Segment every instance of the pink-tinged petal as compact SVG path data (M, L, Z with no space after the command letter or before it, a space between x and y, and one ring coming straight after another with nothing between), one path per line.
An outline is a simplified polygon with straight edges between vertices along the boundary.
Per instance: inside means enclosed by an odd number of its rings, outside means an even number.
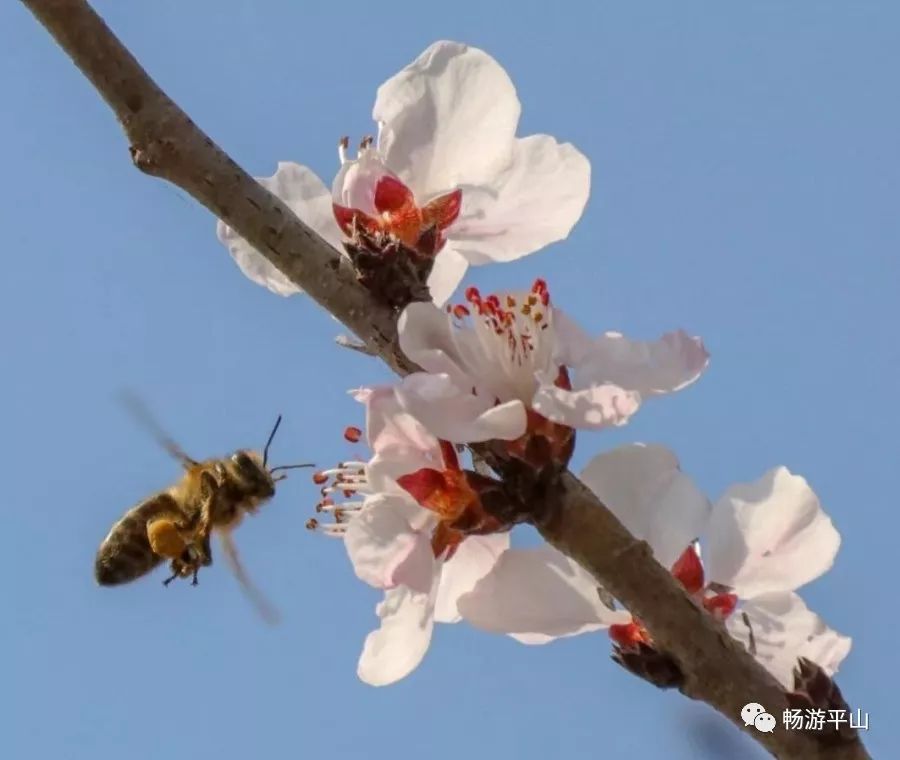
M392 173L387 169L377 152L371 148L361 150L358 159L345 161L342 165L333 182L331 196L335 205L358 210L369 216L377 216L378 212L375 200L376 192L380 182L386 177L393 177Z
M258 182L284 202L297 217L338 250L341 250L341 235L332 215L330 193L322 181L307 167L290 162L279 162L276 173L272 177L256 178ZM224 222L219 221L217 225L217 237L227 248L243 273L254 282L267 288L278 295L289 296L301 291L263 256Z
M468 261L450 246L446 245L438 253L427 282L434 304L439 307L444 305L454 293L465 275L468 268Z
M363 581L376 588L389 589L402 584L416 591L427 592L430 588L434 571L434 560L428 535L413 530L407 518L410 507L408 501L399 496L379 495L367 499L361 512L350 520L344 540L346 549L357 576Z
M688 477L681 472L677 458L670 450L658 445L635 444L621 447L592 458L579 477L619 519L634 536L649 543L658 561L669 569L687 546L705 530L710 512L710 503Z
M456 623L462 619L457 606L460 598L474 589L476 585L494 566L502 554L509 548L510 542L509 532L480 536L469 536L459 546L452 558L444 564L443 573L435 607L435 621L443 623Z
M708 538L707 571L710 580L733 587L740 597L749 598L765 592L793 590L818 577L830 568L840 545L840 535L822 508L816 495L805 480L783 467L772 469L754 483L732 486L718 501L712 511Z
M395 451L419 450L426 458L437 457L436 461L440 462L440 452L437 439L416 419L403 409L397 396L395 386L386 385L353 391L355 398L366 406L366 433L368 445L376 455L389 455Z
M590 162L570 143L561 144L548 135L533 135L516 141L511 165L488 192L464 191L461 216L449 233L450 241L473 265L511 261L566 238L583 213L590 191Z
M414 373L403 379L397 389L397 395L402 407L423 423L426 428L438 438L455 443L479 442L493 439L514 440L524 434L527 424L526 412L523 404L517 400L495 405L489 398L472 394L470 388L460 388L445 374Z
M465 185L491 184L510 164L520 107L513 84L501 66L483 51L458 43L442 41L430 46L412 63L379 87L372 116L380 125L378 148L386 163L421 199Z
M647 396L677 391L694 382L708 366L709 356L700 338L690 336L682 330L666 334L656 341L632 341L617 333L607 333L596 340L593 353L576 370L576 375L593 381L614 383Z
M596 581L577 564L553 548L546 545L535 549L510 549L502 554L493 569L476 584L473 590L460 598L457 605L460 613L467 622L486 631L513 635L521 643L542 644L557 638L595 631L614 623L626 622L631 618L625 611L611 611L601 602Z
M793 688L793 671L799 657L808 658L823 668L827 674L833 675L850 651L852 640L828 627L820 617L808 609L802 599L792 592L770 592L749 600L740 607L750 623L749 630L742 615L732 615L725 624L732 636L750 648L750 629L752 630L756 658L785 688Z
M356 673L362 681L373 686L385 686L400 680L410 674L423 659L429 647L434 623L434 606L440 581L440 572L436 572L432 586L425 594L403 586L387 591L383 601L376 606L376 613L380 619L380 628L367 635Z
M578 429L598 429L625 424L640 406L640 394L611 384L603 384L569 390L556 386L558 373L538 373L537 378L539 385L532 400L532 406L535 411L552 421Z

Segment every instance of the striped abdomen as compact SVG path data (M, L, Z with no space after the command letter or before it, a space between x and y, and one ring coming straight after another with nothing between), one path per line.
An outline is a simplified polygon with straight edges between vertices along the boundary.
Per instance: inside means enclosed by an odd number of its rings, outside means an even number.
M148 520L165 516L181 523L185 517L176 500L167 492L161 492L128 511L113 527L99 548L95 562L95 578L100 585L116 585L130 582L148 573L164 560L154 553L150 545L147 529Z

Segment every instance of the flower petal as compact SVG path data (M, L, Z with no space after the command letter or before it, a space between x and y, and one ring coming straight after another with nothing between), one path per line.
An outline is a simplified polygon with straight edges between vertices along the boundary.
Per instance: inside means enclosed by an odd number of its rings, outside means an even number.
M512 164L489 192L463 191L463 206L459 220L447 233L452 243L472 265L511 261L566 238L582 214L590 193L590 162L570 143L561 144L548 135L534 135L515 141Z
M733 486L721 497L713 508L710 522L707 558L707 571L710 580L733 587L740 597L747 598L769 591L793 590L818 577L830 568L840 545L840 535L822 509L816 494L802 477L794 475L784 467L772 469L754 483Z
M459 599L458 608L463 618L473 625L489 632L511 634L523 643L535 644L546 643L554 639L598 630L611 624L631 620L627 611L611 611L601 602L596 581L576 563L552 547L546 545L535 549L511 549L503 553L494 567L472 590Z
M357 576L363 581L376 588L389 589L401 584L420 592L428 592L436 568L428 534L413 530L409 521L409 514L421 509L400 496L380 494L367 499L361 512L350 520L344 539L345 546Z
M417 667L424 657L429 647L434 623L433 611L441 574L437 572L430 590L424 594L403 586L387 591L383 601L376 606L376 613L381 620L380 628L367 635L359 661L357 671L359 678L366 683L375 686L389 685L405 677Z
M331 194L318 176L305 166L290 162L279 162L276 173L272 177L256 178L259 183L282 200L296 216L337 249L341 251L341 235L332 213ZM253 281L279 295L288 296L301 291L273 265L232 229L220 220L217 225L217 234L220 240L227 248L244 274Z
M412 303L403 310L398 321L398 337L401 350L412 361L430 373L441 373L449 375L455 383L461 387L471 386L472 380L468 373L456 340L461 334L470 335L472 331L456 329L446 313L432 304L424 303Z
M704 531L710 512L710 503L688 477L681 472L676 455L666 448L658 445L635 444L621 447L592 458L579 477L621 521L636 538L646 540L652 548L657 559L663 566L670 568L690 543Z
M379 87L372 116L380 125L378 148L386 163L415 193L420 202L462 185L491 184L510 164L520 107L513 84L501 66L483 51L454 42L440 41L430 46L412 63Z
M474 395L468 388L462 389L453 382L448 374L415 373L403 379L397 389L397 395L402 407L423 423L428 430L438 438L455 443L479 442L493 439L513 440L524 434L527 424L525 406L517 400L496 405L486 397Z
M596 339L593 353L576 370L576 377L590 378L594 382L610 382L645 395L653 395L677 391L694 382L708 366L709 355L700 338L691 336L680 330L664 335L657 341L632 341L618 333L610 332Z
M828 627L820 617L808 609L802 599L792 592L771 592L756 597L743 604L741 609L746 615L750 625L750 629L740 615L729 617L726 624L731 635L749 647L751 629L756 652L754 657L787 688L793 688L793 671L799 657L805 657L815 662L830 675L834 674L850 651L852 640Z
M537 377L539 384L532 400L532 406L535 411L552 421L578 429L598 429L625 424L640 406L640 394L612 384L602 384L569 390L556 386L556 374L539 373Z
M555 337L553 357L555 363L569 367L578 366L584 362L594 347L594 338L585 331L561 309L554 306L551 311L552 327Z
M460 598L474 589L476 585L494 566L502 554L510 547L510 536L508 532L480 536L469 536L461 544L451 559L444 563L443 573L435 607L435 621L443 623L456 623L462 619L457 606Z
M375 216L379 213L376 208L375 197L379 182L385 177L396 179L384 164L379 154L373 148L363 148L357 159L344 161L333 182L331 196L333 203L346 208L358 210L369 216Z
M468 261L449 245L445 245L438 253L435 259L433 267L427 282L435 306L442 306L453 294L464 277L468 267Z
M396 387L391 384L372 388L359 389L352 392L357 399L366 405L366 432L368 445L376 455L390 456L394 452L405 452L411 449L420 451L427 460L436 457L435 461L440 462L440 451L437 439L416 419L403 409L397 396ZM414 463L409 471L427 465Z

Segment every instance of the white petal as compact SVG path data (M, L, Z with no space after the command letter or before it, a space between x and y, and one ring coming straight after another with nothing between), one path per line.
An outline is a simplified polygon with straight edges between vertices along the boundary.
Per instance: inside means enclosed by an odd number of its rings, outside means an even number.
M593 352L576 371L576 378L589 378L594 382L610 382L645 395L653 395L677 391L695 381L708 365L709 356L700 338L688 336L683 330L665 334L658 341L632 341L617 333L607 333L596 340Z
M508 532L481 536L470 536L465 539L450 560L444 563L443 573L435 607L435 621L443 623L457 623L461 618L458 608L458 601L461 596L473 590L477 582L492 569L503 552L509 548L510 537Z
M570 143L560 144L548 135L534 135L515 141L512 165L487 193L464 189L460 218L447 232L452 244L473 264L511 261L566 238L581 216L589 196L590 186L590 162Z
M276 172L272 177L256 178L259 183L282 200L296 216L337 249L341 250L341 234L333 217L331 194L322 181L307 167L291 162L280 162ZM301 292L298 288L245 240L220 220L217 225L217 234L220 240L228 249L243 273L250 279L277 294L285 296Z
M448 244L437 255L431 272L428 279L428 286L435 306L442 306L453 294L464 277L468 267L468 261Z
M783 466L770 471L754 483L733 486L718 501L712 510L707 555L708 579L733 587L740 596L746 598L768 591L793 590L818 577L831 567L840 544L840 536L823 510L816 495L803 478L792 474Z
M511 634L523 643L545 643L556 638L599 630L611 624L630 620L630 615L623 611L610 611L600 600L596 581L576 563L546 544L537 549L510 549L504 553L494 567L471 591L460 598L458 608L463 618L473 625L489 632Z
M555 335L553 357L555 364L570 367L581 365L594 348L594 338L585 331L562 310L554 306L552 310L552 328Z
M475 380L468 373L458 347L457 338L460 332L470 333L470 330L460 330L454 326L448 314L432 304L422 303L412 303L403 310L398 321L398 337L400 348L407 357L428 372L448 374L460 387L470 387Z
M834 674L850 650L852 642L850 638L842 635L827 626L818 615L809 610L799 596L791 592L771 592L749 600L739 608L748 617L756 649L756 658L788 689L794 686L793 671L799 657L805 657L815 662L830 675ZM750 634L741 614L734 614L727 620L727 627L730 633L749 648Z
M598 429L625 424L640 406L640 394L622 388L611 384L603 384L568 390L557 387L554 383L555 375L539 373L537 377L539 385L532 400L532 406L536 412L553 421L578 429Z
M397 389L397 396L402 406L425 425L428 430L438 438L455 443L479 442L493 439L514 440L525 433L527 422L524 405L518 400L496 405L487 397L473 395L470 389L461 389L445 374L414 373L403 379Z
M363 510L350 520L344 539L345 546L357 576L365 582L377 588L390 589L402 584L422 593L430 589L435 570L430 541L426 534L413 530L407 516L414 506L401 496L377 495L366 500Z
M691 541L704 532L710 511L709 502L688 477L681 472L676 455L660 445L633 444L621 447L592 458L579 477L617 517L634 536L649 542L659 563L669 569Z
M440 572L435 574L433 586L427 593L417 592L402 586L386 592L384 600L376 606L376 613L381 619L380 627L367 636L359 661L357 672L360 679L373 686L382 686L396 682L411 673L421 662L429 647L434 623L433 613L440 577Z
M412 63L386 82L378 90L372 117L381 124L378 146L386 164L412 189L420 202L461 185L491 184L510 164L520 107L513 84L501 66L483 51L457 43L443 41L433 44Z

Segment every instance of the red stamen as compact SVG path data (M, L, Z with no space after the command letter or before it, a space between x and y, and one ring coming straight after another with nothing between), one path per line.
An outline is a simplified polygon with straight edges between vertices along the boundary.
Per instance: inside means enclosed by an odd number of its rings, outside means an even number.
M328 476L322 472L317 472L312 475L313 482L317 485L322 485L328 481Z
M344 437L348 442L355 443L359 441L363 432L358 427L352 426L348 426L344 432Z
M468 308L461 304L457 304L459 305L454 306L452 312L454 317L460 320L470 315L470 312ZM450 311L450 307L448 305L448 311Z

